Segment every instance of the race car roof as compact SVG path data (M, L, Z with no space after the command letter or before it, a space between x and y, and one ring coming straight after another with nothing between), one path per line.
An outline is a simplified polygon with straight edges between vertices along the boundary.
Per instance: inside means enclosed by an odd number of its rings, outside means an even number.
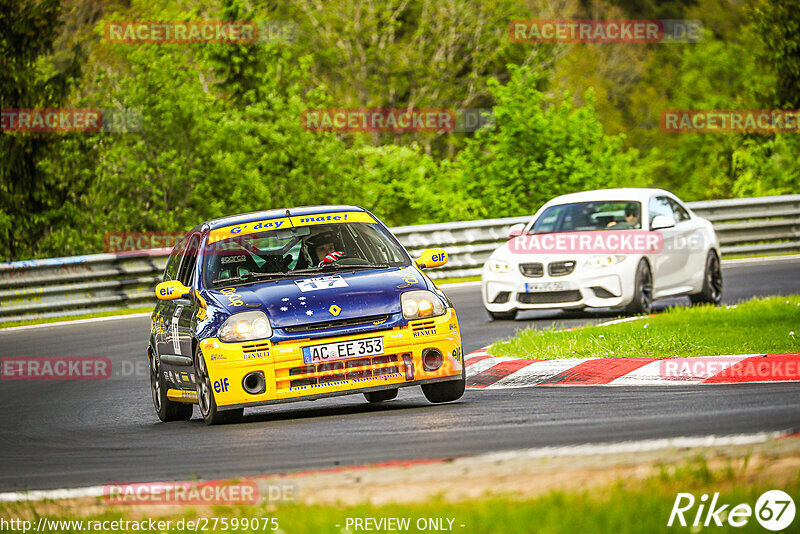
M315 214L322 214L346 211L366 212L366 210L358 206L346 205L320 205L318 206L305 206L279 209L255 212L230 216L211 220L201 224L196 229L212 230L232 225L284 217L288 208L291 216L305 216Z

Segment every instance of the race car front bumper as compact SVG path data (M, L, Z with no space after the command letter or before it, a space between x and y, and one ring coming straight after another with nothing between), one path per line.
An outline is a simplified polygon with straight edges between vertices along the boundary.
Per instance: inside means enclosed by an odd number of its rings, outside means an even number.
M208 338L199 343L209 375L217 406L221 410L314 399L325 397L382 390L458 379L462 378L463 358L459 328L454 309L448 309L445 315L434 318L413 321L402 327L344 336L295 340L274 344L267 340L242 343L224 343L215 338ZM373 338L383 338L384 354L341 359L315 364L304 362L303 348L314 345ZM253 384L259 387L254 393Z

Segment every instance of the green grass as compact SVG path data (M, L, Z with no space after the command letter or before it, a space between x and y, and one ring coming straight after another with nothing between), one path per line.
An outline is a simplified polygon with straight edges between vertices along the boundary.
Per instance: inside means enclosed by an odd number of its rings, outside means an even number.
M492 355L546 359L569 358L635 357L668 357L762 353L800 352L800 296L755 299L732 306L712 307L672 308L653 317L607 326L595 326L569 331L525 329L510 339L493 344L489 350Z
M125 309L87 314L52 318L34 319L21 321L0 323L0 329L21 326L55 323L74 320L127 315L146 312L152 312L154 306L147 307L127 308Z
M344 529L348 518L410 518L409 532L420 532L415 526L420 518L453 518L453 533L606 533L611 534L667 532L688 532L690 527L666 526L678 492L690 492L698 499L703 494L721 493L717 505L746 503L752 507L765 490L781 489L791 495L797 503L800 496L800 474L785 478L783 483L761 479L753 480L741 466L715 470L709 469L704 460L698 459L675 467L662 467L661 472L643 480L620 480L610 485L575 491L555 491L534 498L511 495L495 495L483 498L451 502L441 497L413 504L343 506L327 505L264 505L240 507L214 507L211 515L220 518L276 518L281 532L295 534L319 534L348 532ZM73 513L61 512L58 503L12 503L0 505L0 517L37 517L40 513L50 519L78 519ZM150 518L168 520L195 520L199 515L197 509L185 508L180 512L159 510L157 506L146 511ZM131 518L124 506L82 517L83 520L110 520ZM766 532L752 516L744 528L710 527L712 532ZM697 510L697 505L683 516L691 523ZM260 528L240 530L236 532L262 532ZM189 530L173 528L168 532L184 532ZM789 531L800 522L800 518L796 518Z

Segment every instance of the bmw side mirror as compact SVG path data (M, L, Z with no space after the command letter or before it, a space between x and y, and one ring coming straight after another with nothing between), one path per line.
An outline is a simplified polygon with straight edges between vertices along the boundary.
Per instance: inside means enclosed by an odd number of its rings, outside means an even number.
M509 228L508 235L509 239L520 236L523 232L525 227L525 223L518 223L513 225Z

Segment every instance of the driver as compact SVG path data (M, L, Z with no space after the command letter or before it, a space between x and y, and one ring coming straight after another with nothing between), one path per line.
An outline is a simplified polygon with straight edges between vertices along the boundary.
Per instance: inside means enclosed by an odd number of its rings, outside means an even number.
M625 221L618 224L615 220L608 223L607 227L619 226L620 229L637 228L639 224L639 205L636 203L627 203L624 214Z
M333 263L343 256L344 252L340 250L336 250L335 239L333 233L329 232L318 234L309 242L309 249L315 261L319 262L317 266L322 266L328 263Z

